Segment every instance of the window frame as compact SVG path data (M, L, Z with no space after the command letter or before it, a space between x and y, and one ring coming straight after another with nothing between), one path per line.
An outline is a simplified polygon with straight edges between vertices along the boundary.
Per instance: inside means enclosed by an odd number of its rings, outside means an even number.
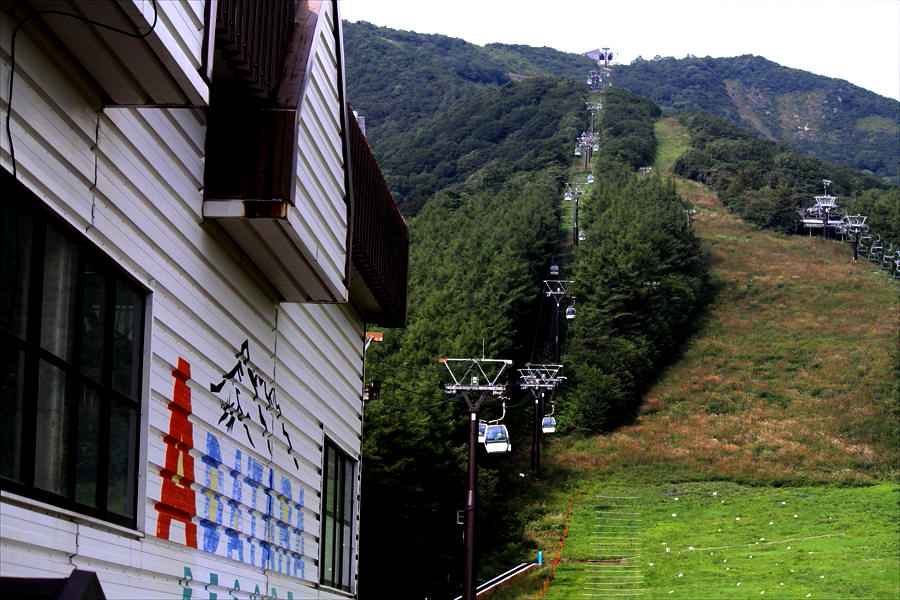
M355 486L358 462L331 440L326 437L323 446L323 456L321 506L321 521L319 576L320 584L341 591L352 593L354 586L354 522L356 513ZM330 476L332 476L334 497L331 497ZM333 469L329 463L334 460ZM330 566L330 579L327 573Z
M0 347L17 363L9 369L10 398L20 414L8 431L18 436L19 451L0 474L0 489L107 522L135 529L142 511L139 492L142 480L146 371L146 342L149 332L150 291L75 228L47 208L33 193L9 176L0 178L0 191L13 216L12 228L19 228L28 219L32 238L21 247L14 248L12 256L28 254L28 266L18 274L26 274L29 280L21 308L25 323L15 331L13 321L0 321ZM64 293L66 312L64 332L69 350L49 349L41 328L51 311L45 308L44 287L48 269L45 252L48 233L59 236L61 253L72 259L74 284ZM64 394L51 389L50 399L65 435L61 444L41 444L40 429L53 432L39 415L42 398L42 373L47 369L59 374ZM86 289L100 292L92 297L102 316L97 329L101 350L93 356L95 373L89 371L88 351L82 344L87 326ZM57 451L61 458L46 470L60 469L54 474L55 490L38 484L38 453ZM120 385L117 375L124 363L115 359L127 356L129 383ZM9 275L0 263L0 286ZM85 279L96 277L101 284L93 288ZM130 352L120 352L123 341ZM110 477L114 469L122 478ZM116 452L111 443L127 452ZM80 468L86 476L79 478Z

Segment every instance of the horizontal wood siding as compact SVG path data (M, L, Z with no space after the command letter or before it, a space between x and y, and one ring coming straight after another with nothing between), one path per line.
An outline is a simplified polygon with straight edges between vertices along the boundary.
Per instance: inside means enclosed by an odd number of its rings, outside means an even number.
M27 29L19 36L12 125L19 179L51 208L147 288L150 319L143 426L147 442L140 490L144 498L137 531L131 534L62 511L4 497L0 503L2 566L4 576L66 577L74 566L96 571L108 597L179 597L189 587L195 596L244 597L258 587L261 597L327 598L340 597L317 588L323 448L326 435L358 461L361 449L361 400L364 322L351 305L280 304L217 227L202 222L205 115L202 109L100 108L99 93L38 29ZM339 132L334 111L311 101L305 108L304 130L317 131L302 144L302 156L319 155L296 177L306 196L309 231L334 282L342 282L345 259L346 220ZM167 501L163 489L174 455L177 474L193 495L197 548L187 547L187 525L173 518L167 536L157 537ZM172 443L173 401L179 369L189 368L191 450L181 455ZM202 3L159 2L173 30L186 31L202 20ZM0 85L5 93L9 74L9 35L0 35ZM237 394L246 417L227 428L226 408L236 409ZM2 167L12 171L5 131L2 137ZM323 85L329 104L335 96L332 73ZM197 44L200 37L183 35L185 55ZM244 377L227 379L226 374L240 362ZM263 388L276 390L272 405L265 399ZM193 459L193 478L185 470L188 458ZM249 369L257 375L256 399ZM324 153L313 149L325 142Z
M304 225L301 235L315 241L311 246L317 249L317 258L325 280L330 287L346 290L346 239L348 226L343 154L343 129L339 116L340 98L337 85L338 81L333 9L331 2L322 2L310 64L312 68L300 107L295 200L295 209Z
M203 64L203 40L205 28L203 2L195 1L190 3L167 0L157 0L155 5L159 15L151 43L165 66L182 89L187 92L189 102L196 104L208 102L208 89L200 75ZM154 3L149 0L131 0L135 8L143 17L148 25L154 22Z

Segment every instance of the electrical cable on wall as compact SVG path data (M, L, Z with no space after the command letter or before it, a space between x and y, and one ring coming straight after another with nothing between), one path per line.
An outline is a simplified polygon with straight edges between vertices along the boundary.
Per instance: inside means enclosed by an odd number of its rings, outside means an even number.
M13 177L15 178L17 174L14 146L10 128L11 122L13 85L15 72L16 39L19 32L26 23L33 17L43 15L54 15L72 18L94 26L102 28L136 39L143 39L149 36L154 30L157 24L159 15L156 0L151 0L154 13L153 21L149 30L143 33L133 33L77 14L51 9L35 11L23 18L14 29L11 37L10 52L10 70L7 101L7 114L5 119Z

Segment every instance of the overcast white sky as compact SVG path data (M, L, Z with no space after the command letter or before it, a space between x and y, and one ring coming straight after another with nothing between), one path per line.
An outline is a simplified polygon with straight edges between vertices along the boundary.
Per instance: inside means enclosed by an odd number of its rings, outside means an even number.
M618 61L627 63L640 54L647 60L657 55L682 58L686 55L724 57L752 54L764 57L782 65L842 79L890 98L900 99L900 0L340 0L342 18L351 21L365 20L377 25L425 33L440 33L481 45L493 42L546 46L569 52L581 53L604 46L614 50Z

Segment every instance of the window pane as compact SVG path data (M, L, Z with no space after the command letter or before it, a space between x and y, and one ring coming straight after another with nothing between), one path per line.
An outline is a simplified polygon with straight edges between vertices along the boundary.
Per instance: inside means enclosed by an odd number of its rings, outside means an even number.
M326 440L323 479L321 556L320 571L322 584L345 590L351 590L353 545L352 530L354 499L354 491L355 463Z
M327 443L325 449L325 488L322 501L323 525L322 580L326 585L334 585L335 573L335 512L334 508L335 500L335 482L336 458L335 453Z
M120 278L116 284L116 288L113 339L114 356L113 363L113 377L112 382L115 389L133 398L137 399L139 387L141 330L143 318L143 294Z
M82 368L84 372L95 379L100 380L102 367L106 287L105 278L98 265L90 261L86 261L84 267L84 278L81 351Z
M76 468L76 487L75 498L77 502L96 507L97 503L97 491L98 445L100 441L100 419L101 401L100 394L90 388L84 387L79 403L78 422Z
M45 250L42 311L41 316L41 345L49 351L66 360L71 360L75 334L73 327L76 323L74 313L77 276L78 248L58 226L49 223L47 227Z
M343 507L341 507L341 523L342 527L341 544L341 563L342 569L341 588L349 590L351 565L352 540L351 535L352 528L353 494L353 485L354 469L353 464L347 457L342 457L344 479L343 480L342 491Z
M335 516L336 488L336 472L337 468L335 452L330 447L326 447L327 460L326 465L326 484L324 500L324 509L327 515Z
M124 516L133 517L135 508L134 495L134 483L136 458L135 454L137 429L136 425L137 415L135 410L125 405L114 402L111 408L110 425L109 460L108 501L108 510Z
M352 519L353 501L353 484L354 472L353 463L348 459L344 457L344 471L343 494L344 505L342 512L342 522L346 524L350 523Z
M4 328L20 337L25 337L28 308L28 293L30 285L33 222L29 214L19 210L15 202L5 201L0 209L0 328Z
M322 541L323 545L322 556L322 583L326 585L334 585L334 519L327 515L323 520L323 537Z
M350 535L351 529L349 524L343 526L342 547L342 554L341 563L343 572L339 587L346 590L350 589L351 555L351 551L352 545L350 541Z
M65 373L60 369L41 360L39 370L35 455L35 486L62 495L67 495L66 483L67 475L68 442L70 437L67 383Z
M0 476L21 482L22 419L23 401L24 368L25 358L24 353L8 347L3 347L0 351L0 396L0 464Z

